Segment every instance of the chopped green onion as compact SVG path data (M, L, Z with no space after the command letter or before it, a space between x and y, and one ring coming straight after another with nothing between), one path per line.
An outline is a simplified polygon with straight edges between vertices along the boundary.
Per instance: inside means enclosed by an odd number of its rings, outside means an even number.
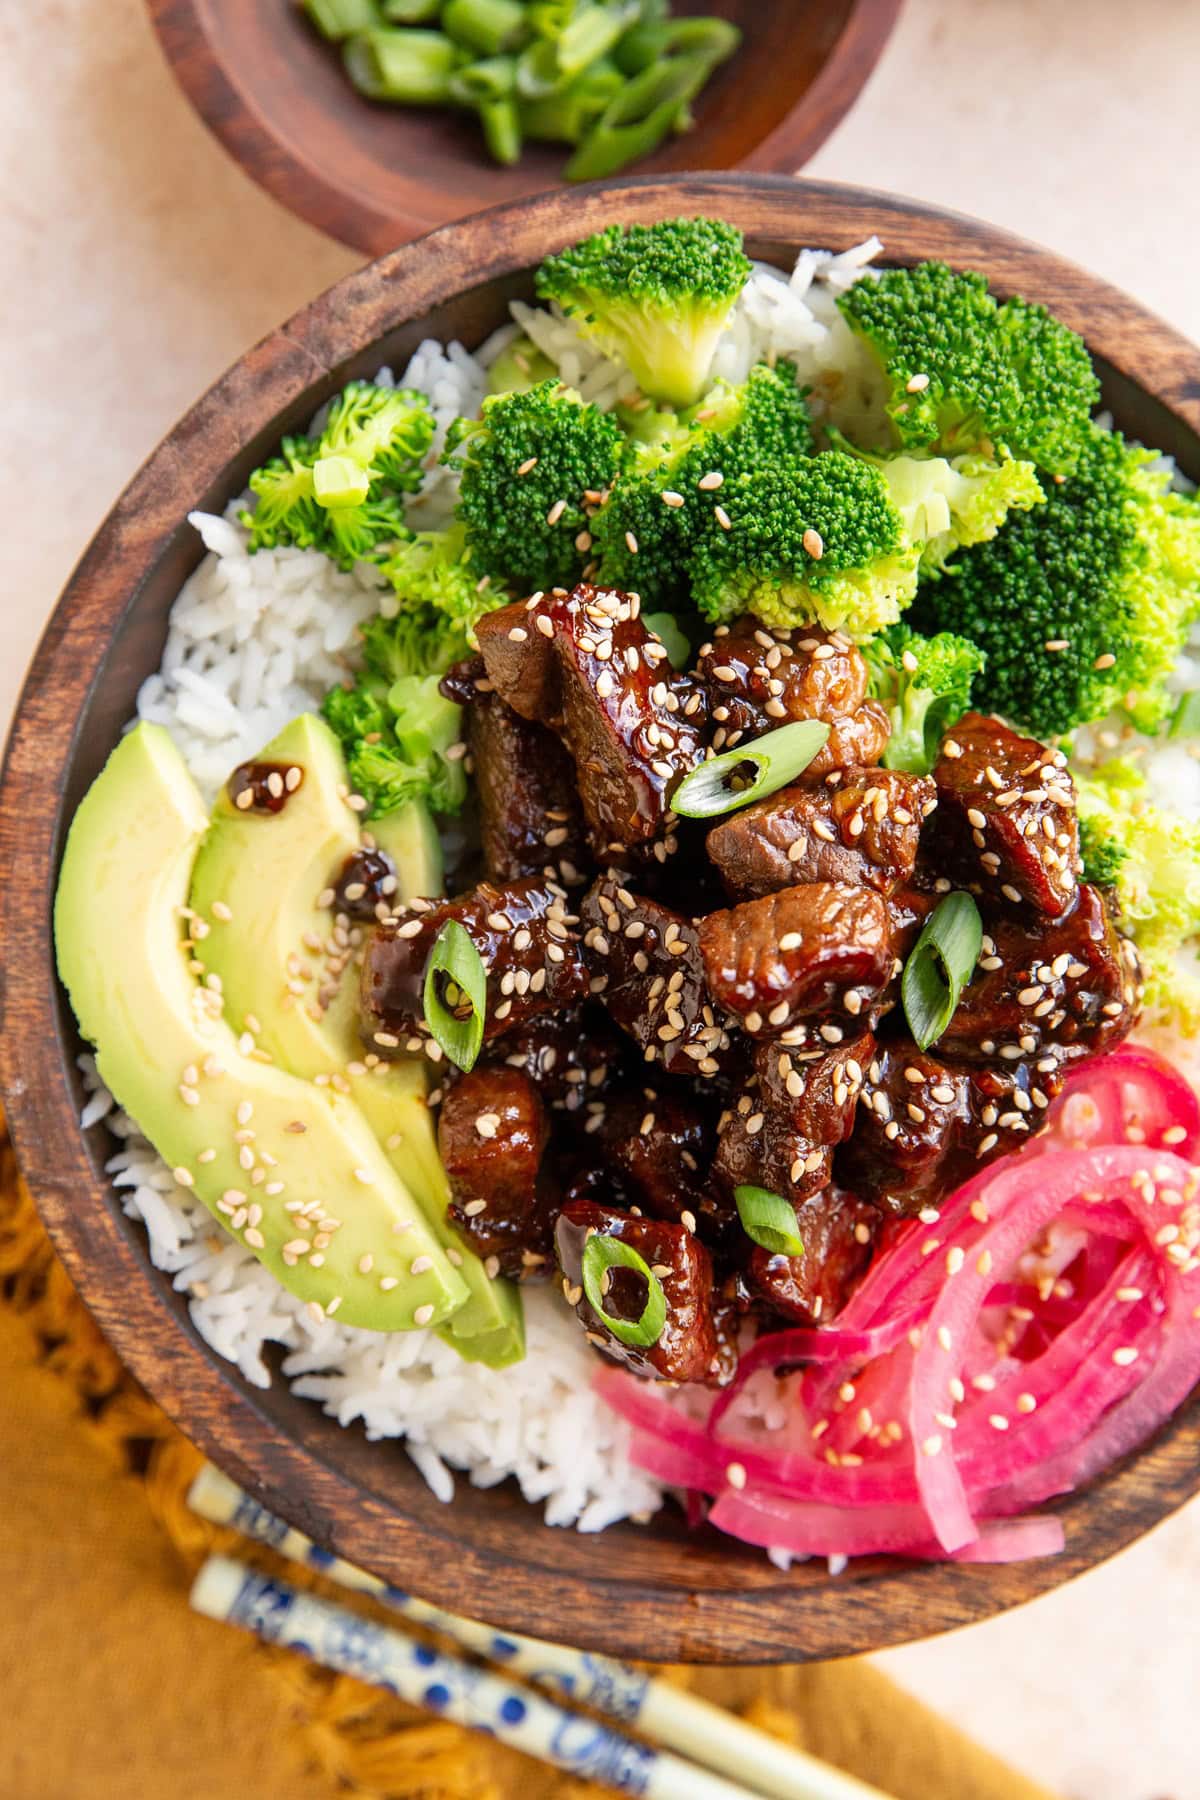
M677 670L686 669L691 658L691 643L680 627L675 616L668 611L641 615L644 624L663 643L673 668Z
M487 102L506 99L512 94L515 82L515 59L510 56L496 56L466 65L456 70L450 78L449 89L452 98L466 106L477 107Z
M795 1211L785 1198L771 1191L751 1185L741 1185L734 1188L734 1197L743 1229L755 1243L772 1253L794 1257L803 1254L803 1243L798 1233Z
M567 88L539 99L526 99L521 108L521 120L526 136L539 141L577 143L596 119L625 84L625 78L610 59L603 57L574 79Z
M742 37L740 29L729 21L718 18L685 18L642 23L629 30L621 39L615 51L615 59L624 73L631 76L674 55L701 56L707 59L712 67L731 56L739 47Z
M524 50L518 59L516 80L518 93L526 100L539 100L560 93L569 86L572 80L571 73L562 69L558 61L556 44L546 39L538 39Z
M380 22L379 13L374 0L303 0L304 10L311 21L325 38L332 41L338 41L378 26Z
M556 47L558 66L571 77L578 74L599 58L608 54L636 14L636 7L590 4L583 7L563 30Z
M436 19L443 0L379 0L385 19L390 23L398 25L417 25Z
M420 29L375 29L350 38L343 49L345 67L353 85L369 98L400 104L423 105L441 104L449 100L449 80L459 58L454 43L440 32Z
M645 1260L634 1248L618 1238L595 1233L587 1239L582 1256L582 1282L589 1304L613 1336L623 1343L636 1347L649 1347L657 1342L665 1325L667 1310L665 1293L660 1281ZM605 1276L614 1265L631 1269L645 1279L647 1291L643 1312L636 1321L616 1317L605 1311L604 1298Z
M1182 695L1169 723L1168 736L1173 738L1177 737L1200 735L1200 689L1188 691Z
M432 947L425 967L423 996L425 1024L446 1055L462 1071L467 1072L474 1066L482 1044L487 1000L487 975L481 956L467 930L453 918L443 925Z
M449 37L468 49L487 56L518 48L528 37L528 23L524 6L517 0L446 0L441 15L441 26Z
M571 181L587 181L608 176L635 159L650 154L672 130L679 115L702 88L713 66L706 57L677 58L645 69L628 81L597 121L566 166L565 177Z
M348 455L339 454L317 458L312 467L314 497L321 506L332 509L360 504L367 496L370 484L370 473L356 459Z
M514 99L506 96L482 102L479 108L479 114L486 144L494 160L503 165L511 166L519 160L522 140L519 112Z
M918 1047L925 1050L942 1035L956 1011L961 994L974 973L982 945L982 925L978 907L971 895L960 891L947 895L928 918L906 963L901 984L902 1002L911 1033Z
M829 738L829 724L814 720L801 720L778 728L757 739L708 760L688 773L670 798L673 811L683 816L694 818L716 817L759 800L788 785L811 763Z

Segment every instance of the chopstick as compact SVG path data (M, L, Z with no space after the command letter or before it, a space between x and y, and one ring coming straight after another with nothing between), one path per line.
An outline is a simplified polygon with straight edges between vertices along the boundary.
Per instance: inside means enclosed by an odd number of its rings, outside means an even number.
M267 1642L300 1650L322 1665L386 1689L407 1702L479 1731L567 1772L649 1800L753 1800L748 1791L673 1755L638 1743L583 1715L566 1710L546 1697L294 1587L229 1558L213 1556L204 1563L191 1590L191 1606L213 1619L245 1627Z
M723 1784L714 1790L697 1788L697 1763L746 1785L735 1790L775 1800L889 1800L881 1791L767 1735L727 1711L617 1660L526 1637L496 1631L398 1591L362 1569L320 1550L311 1540L268 1511L208 1463L195 1478L187 1499L192 1510L212 1523L231 1526L249 1538L351 1590L371 1594L410 1619L455 1639L467 1652L504 1666L531 1683L547 1686L562 1701L587 1706L687 1757L686 1773L693 1785L680 1791L686 1796L735 1792Z

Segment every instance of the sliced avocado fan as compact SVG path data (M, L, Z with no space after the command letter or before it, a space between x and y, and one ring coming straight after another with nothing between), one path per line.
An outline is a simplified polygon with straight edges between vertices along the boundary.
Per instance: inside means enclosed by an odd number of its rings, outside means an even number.
M387 1332L440 1324L466 1303L468 1291L350 1095L299 1079L272 1061L266 1049L230 1026L217 978L198 979L197 945L184 930L192 865L209 820L178 749L160 726L142 723L121 741L83 800L70 829L56 895L54 925L59 970L84 1036L95 1045L99 1075L176 1175L289 1291L345 1324Z
M349 861L364 845L358 816L348 803L348 776L340 745L324 720L307 713L293 720L258 756L256 763L279 774L277 810L237 806L227 784L215 803L209 830L195 861L189 902L204 935L196 954L221 981L227 1016L239 1030L248 1029L278 1067L351 1098L369 1123L397 1178L420 1205L429 1228L465 1284L468 1296L442 1333L464 1357L503 1367L525 1352L520 1294L510 1281L489 1277L483 1263L455 1231L448 1217L450 1194L426 1099L425 1060L383 1061L360 1037L358 1000L361 927L339 923L332 891ZM441 886L440 845L425 807L409 806L384 842L396 865L400 897L432 896Z

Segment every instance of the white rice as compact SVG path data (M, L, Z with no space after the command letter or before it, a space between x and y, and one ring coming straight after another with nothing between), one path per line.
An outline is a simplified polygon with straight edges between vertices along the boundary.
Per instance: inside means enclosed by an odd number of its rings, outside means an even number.
M628 1460L628 1429L590 1391L595 1360L576 1324L549 1289L525 1289L528 1354L520 1365L500 1372L464 1362L432 1332L381 1335L314 1319L184 1188L100 1084L91 1056L81 1061L89 1096L81 1123L104 1122L120 1145L109 1166L126 1214L144 1223L152 1261L189 1300L190 1318L203 1339L256 1386L268 1387L267 1345L283 1347L283 1378L344 1425L360 1424L370 1439L398 1438L438 1498L451 1499L457 1470L483 1488L515 1476L526 1499L543 1505L547 1522L595 1531L625 1516L648 1517L662 1502L662 1489ZM347 574L318 553L289 548L248 554L247 534L236 518L248 498L241 495L222 516L191 514L207 553L174 602L161 668L141 687L136 714L167 726L209 800L234 766L253 755L298 712L314 707L353 663L357 625L379 608L378 572L364 566ZM836 310L835 295L864 273L880 246L875 240L840 254L806 249L791 274L757 264L715 356L714 372L738 382L758 359L793 358L803 385L853 364L850 338ZM457 478L436 461L453 418L476 413L487 387L487 366L520 328L584 396L606 407L631 390L629 374L580 339L573 325L554 311L515 302L513 319L473 355L459 343L423 342L398 380L430 396L438 426L424 489L409 511L415 526L438 527L452 514ZM1162 752L1162 777L1177 805L1184 784L1200 817L1200 765L1175 768L1170 748ZM780 1568L795 1559L771 1552Z

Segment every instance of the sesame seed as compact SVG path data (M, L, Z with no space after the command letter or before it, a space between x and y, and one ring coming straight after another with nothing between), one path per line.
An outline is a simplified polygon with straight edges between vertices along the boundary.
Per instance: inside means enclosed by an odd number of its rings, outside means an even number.
M721 487L724 479L723 474L717 471L710 471L700 478L697 485L702 492L715 491Z
M941 1452L943 1445L943 1438L937 1434L932 1434L924 1440L921 1446L922 1452L926 1457L934 1457Z
M1064 638L1048 639L1044 645L1045 650L1049 652L1057 652L1065 650L1069 647L1069 640Z
M1102 654L1095 659L1093 666L1096 670L1103 670L1112 667L1116 661L1116 655L1110 652Z
M566 510L566 501L558 498L546 514L546 523L551 526L556 525Z
M988 1422L996 1431L1006 1431L1009 1427L1009 1419L1004 1415L996 1413L989 1416Z
M732 529L732 522L728 514L722 506L716 505L714 508L714 516L719 526L724 530L728 532Z
M747 1482L747 1473L745 1468L742 1464L735 1462L728 1465L725 1472L726 1478L730 1485L739 1490L744 1489Z
M630 553L636 555L639 549L638 541L635 534L631 530L627 530L624 535L624 541Z
M523 461L518 467L516 472L519 476L523 476L529 473L536 467L539 460L537 456L531 456Z
M920 393L926 390L930 384L930 378L928 374L922 373L915 373L907 380L906 389L907 393Z

